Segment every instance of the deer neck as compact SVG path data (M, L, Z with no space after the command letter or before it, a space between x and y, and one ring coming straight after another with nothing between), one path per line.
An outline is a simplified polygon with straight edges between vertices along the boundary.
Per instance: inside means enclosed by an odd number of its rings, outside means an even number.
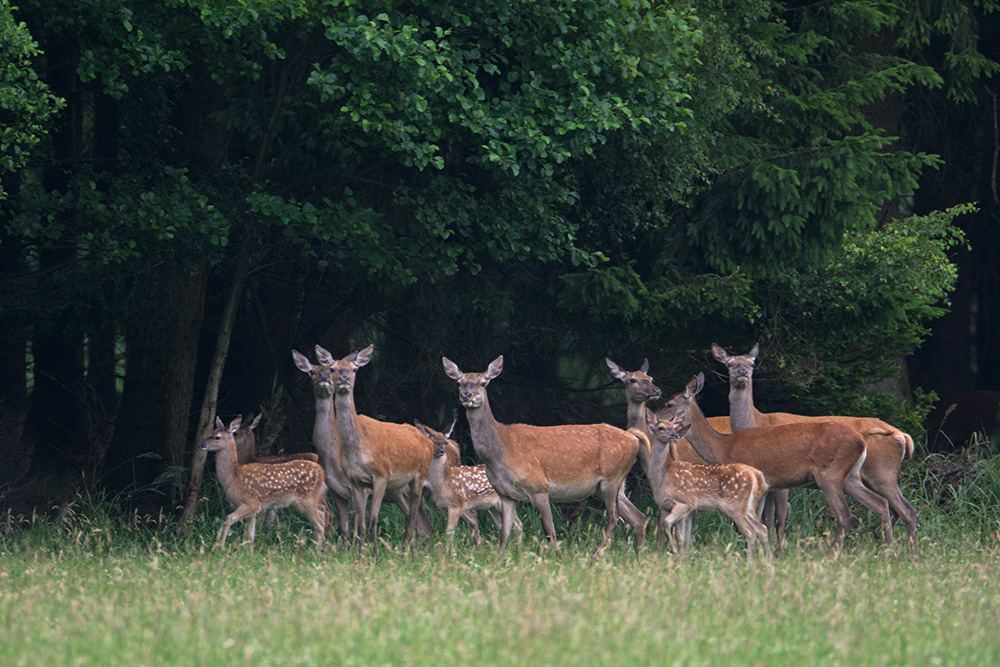
M472 442L477 453L486 463L498 463L503 464L505 451L500 432L500 424L495 420L489 404L488 399L485 395L479 408L467 408L467 417L470 427Z
M334 400L332 396L316 396L316 413L313 436L314 445L319 451L323 459L339 463L341 456L341 445L339 433L339 428L334 407Z
M628 401L626 429L636 429L645 434L650 443L654 444L655 440L646 423L646 414L645 401L633 401ZM640 446L638 452L638 458L642 469L645 474L649 474L651 458L645 446Z
M361 462L362 441L357 422L357 414L354 402L353 390L343 393L337 392L333 401L337 427L337 431L339 435L342 456L346 466L350 462Z
M709 423L697 403L693 399L688 409L691 427L686 438L694 450L709 464L717 464L727 460L728 447L727 436L715 431Z
M444 486L445 474L447 466L447 455L443 456L434 456L431 461L426 480L435 493L439 493Z
M730 428L732 432L758 427L760 423L760 413L755 409L752 390L752 383L748 383L745 387L737 387L731 383L729 394L730 416Z
M219 481L228 496L237 476L238 458L235 440L228 446L221 449L216 452L216 474Z
M652 452L648 455L648 468L646 472L648 479L653 483L654 489L658 488L666 475L669 459L670 445L661 442L654 438L650 440ZM645 448L640 447L640 450Z

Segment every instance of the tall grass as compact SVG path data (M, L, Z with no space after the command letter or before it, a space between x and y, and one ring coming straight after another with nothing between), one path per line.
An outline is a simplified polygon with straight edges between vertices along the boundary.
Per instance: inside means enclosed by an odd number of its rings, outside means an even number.
M539 548L540 528L531 511L522 510L528 536L522 546L501 554L495 548L473 549L463 534L453 555L438 535L412 550L400 545L402 514L387 507L386 546L379 561L331 541L319 555L312 550L309 524L292 513L282 515L280 526L259 536L256 551L234 541L224 553L212 547L226 505L213 491L191 529L178 537L172 520L154 521L124 513L110 500L80 501L60 528L41 518L22 523L9 516L0 533L0 665L123 664L501 664L800 664L995 664L1000 662L1000 522L1000 464L990 451L907 462L903 491L919 509L921 556L914 561L904 548L885 553L867 509L855 507L858 528L838 557L829 555L825 539L833 523L816 491L794 492L790 548L770 563L745 559L744 546L725 521L709 516L696 520L697 546L684 560L646 546L637 556L624 525L604 558L591 559L600 525L595 510L557 527L565 541L558 552Z

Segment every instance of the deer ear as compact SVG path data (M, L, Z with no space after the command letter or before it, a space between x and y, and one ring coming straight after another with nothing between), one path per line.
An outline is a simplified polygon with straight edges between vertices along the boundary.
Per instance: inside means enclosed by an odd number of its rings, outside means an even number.
M750 357L752 361L756 361L755 360L759 353L759 343L755 343L751 350L747 354L746 356Z
M226 427L225 426L220 417L216 416L215 423L215 427L218 429L223 429Z
M363 367L368 364L373 353L373 345L370 345L365 348L357 352L353 361L353 365L357 368Z
M431 437L428 431L427 427L420 422L414 418L414 423L417 428L427 437Z
M297 368L302 371L307 373L311 372L312 365L306 356L294 349L292 351L293 360Z
M315 345L315 351L317 360L320 364L327 365L331 365L334 361L333 355L327 350L319 345Z
M249 426L249 430L254 430L259 424L262 417L262 413L259 413L252 421Z
M645 421L647 425L651 428L656 425L658 420L655 414L651 411L647 409L644 409L645 415Z
M704 385L704 373L700 373L691 379L686 386L684 394L686 398L691 398L700 392Z
M691 424L688 424L676 430L679 438L684 438L691 428Z
M445 373L452 379L459 381L463 374L457 365L452 361L446 357L442 357L442 362Z
M639 370L644 373L648 373L649 367L649 365L648 358L644 358L643 364L641 365Z
M492 380L500 374L503 368L503 356L501 355L491 362L484 376L488 380Z
M456 424L456 420L453 420L446 429L444 433L445 438L450 438L452 434L454 428Z
M618 379L624 381L626 374L617 364L608 358L606 358L605 361L613 376Z
M711 347L714 358L722 364L726 364L730 358L727 352L721 347L714 343L712 343Z
M238 431L240 426L242 422L242 416L238 416L233 419L228 428L229 433L233 434Z

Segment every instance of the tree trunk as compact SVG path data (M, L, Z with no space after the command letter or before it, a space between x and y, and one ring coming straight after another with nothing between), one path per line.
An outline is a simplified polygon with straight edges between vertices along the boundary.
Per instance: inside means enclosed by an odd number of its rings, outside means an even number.
M217 411L218 390L232 335L232 330L240 298L244 288L249 267L251 248L249 234L241 243L235 262L235 269L230 290L220 324L216 347L206 385L195 441L199 442L211 432ZM182 509L178 531L182 530L195 512L207 454L202 450L194 448L190 477L185 489Z

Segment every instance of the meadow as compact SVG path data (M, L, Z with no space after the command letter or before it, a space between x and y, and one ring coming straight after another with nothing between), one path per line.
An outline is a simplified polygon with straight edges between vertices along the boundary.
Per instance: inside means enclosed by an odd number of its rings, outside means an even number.
M789 549L771 560L747 560L742 542L727 523L711 515L696 519L696 547L683 559L657 549L653 538L638 554L624 524L604 557L592 559L601 512L595 508L574 521L561 517L557 527L564 539L558 551L540 546L541 528L529 508L521 507L527 538L506 554L495 550L496 532L484 521L485 548L475 549L460 528L455 554L438 533L413 550L400 544L402 514L387 508L384 547L378 560L330 540L321 554L313 551L308 523L286 509L274 531L262 531L254 550L240 543L241 528L224 552L212 545L226 508L217 490L208 485L197 520L179 537L173 520L124 515L114 500L81 498L60 527L44 516L23 520L8 516L0 531L0 665L442 664L591 665L634 664L867 664L1000 664L1000 460L987 446L949 457L928 456L905 464L900 486L920 512L920 557L913 559L901 541L895 551L882 550L872 516L855 505L855 529L839 555L832 557L825 544L833 525L816 490L794 493Z

